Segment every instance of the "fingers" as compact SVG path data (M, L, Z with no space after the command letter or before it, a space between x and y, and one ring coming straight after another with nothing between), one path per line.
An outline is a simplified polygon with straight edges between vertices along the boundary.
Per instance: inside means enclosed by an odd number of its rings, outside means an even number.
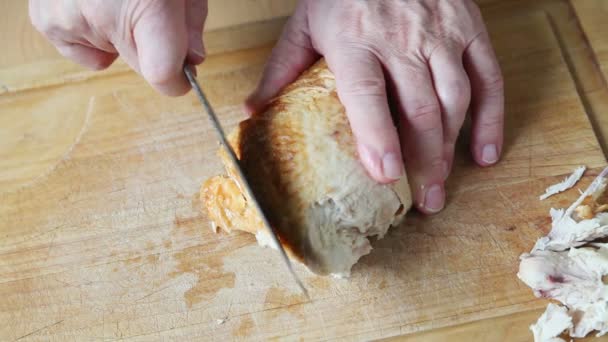
M164 94L172 96L183 95L190 89L189 85L182 70L188 49L188 39L185 19L185 7L183 1L162 1L160 5L142 14L132 31L137 51L139 68L142 75L155 89Z
M188 34L188 48L187 61L191 64L197 65L203 62L206 54L202 39L202 33L207 14L207 0L187 0L186 5L186 19Z
M495 164L498 160L502 151L504 119L504 89L502 75L487 33L483 33L473 40L464 53L465 66L471 82L472 96L472 102L471 111L473 124L471 150L474 158L479 165L484 166Z
M92 33L91 28L85 20L78 6L60 6L60 4L40 1L41 0L30 0L29 5L29 14L33 25L44 35L45 35L62 55L85 67L96 70L104 69L111 65L117 57L116 51L112 49L111 44L104 44L104 41Z
M470 101L471 92L470 83L462 62L462 49L443 47L439 47L431 56L429 62L429 66L431 70L435 91L441 108L443 127L443 149L444 157L448 164L448 173L452 166L454 155L454 147L461 128L465 118Z
M294 81L302 72L316 61L318 56L311 43L310 37L307 25L305 6L304 2L299 2L301 3L287 23L282 34L274 48L270 57L265 67L262 78L254 92L249 96L245 103L245 111L250 115L263 109L272 98L277 95L280 90L288 84Z
M427 65L422 62L418 65L407 65L399 61L394 61L388 64L388 68L393 80L398 99L401 116L401 140L408 176L413 189L415 202L418 208L425 213L436 213L443 208L445 201L444 181L447 174L447 163L444 158L443 149L443 132L440 106Z
M391 182L403 177L404 173L403 161L397 131L391 116L387 100L386 86L382 66L374 54L365 50L348 48L344 49L336 48L325 55L329 67L335 74L339 98L345 107L352 130L356 140L361 161L368 172L376 181L384 183Z
M58 51L64 56L85 67L95 70L101 70L107 68L115 61L118 56L116 53L111 53L87 46L75 43L57 42L55 45Z

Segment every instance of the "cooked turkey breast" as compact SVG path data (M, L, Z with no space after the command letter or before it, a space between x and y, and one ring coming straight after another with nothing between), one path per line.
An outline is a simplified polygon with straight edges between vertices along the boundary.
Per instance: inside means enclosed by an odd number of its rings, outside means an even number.
M288 253L306 265L312 272L322 275L332 274L347 277L352 266L372 249L368 238L372 236L383 237L390 226L397 225L411 206L411 196L406 177L390 185L379 184L370 178L359 161L353 136L344 109L337 96L335 79L324 60L320 60L290 85L270 104L268 109L242 122L229 138L253 190L269 220L277 232L281 243ZM256 234L259 244L270 245L270 238L241 190L241 180L236 177L226 156L221 152L227 174L214 177L206 181L201 190L201 197L214 227L229 231L236 229Z
M584 337L596 330L598 336L608 333L608 243L604 242L608 235L608 206L605 193L608 170L607 167L568 209L551 209L552 227L548 235L539 239L531 252L522 255L518 276L525 284L532 288L537 297L547 298L561 302L563 306L550 304L545 313L532 328L535 342L556 341L564 341L556 336L566 330L571 337Z

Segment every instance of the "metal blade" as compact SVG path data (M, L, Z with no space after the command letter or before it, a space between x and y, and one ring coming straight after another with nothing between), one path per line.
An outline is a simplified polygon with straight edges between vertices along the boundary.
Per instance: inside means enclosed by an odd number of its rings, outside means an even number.
M252 201L254 207L262 221L265 227L270 234L271 238L278 249L289 271L305 296L310 299L308 292L303 284L296 274L288 257L278 238L276 233L269 223L250 186L233 149L227 141L225 133L214 111L203 92L189 66L185 66L184 71L188 80L197 94L211 121L217 133L221 143L227 151L229 158L235 167L237 174L243 182L245 192Z

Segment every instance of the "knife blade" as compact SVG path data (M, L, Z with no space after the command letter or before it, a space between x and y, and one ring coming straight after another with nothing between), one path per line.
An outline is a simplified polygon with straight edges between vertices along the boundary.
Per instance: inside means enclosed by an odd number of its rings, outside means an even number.
M218 136L220 142L227 152L230 161L233 165L238 177L242 180L244 191L251 200L254 208L261 219L265 228L268 232L273 242L277 247L283 260L294 280L308 300L310 298L307 289L297 275L288 256L280 242L275 230L273 229L255 196L251 187L243 171L240 163L233 149L227 140L225 132L222 127L216 114L201 88L189 65L185 65L183 70L189 82L196 93L203 107L206 111Z

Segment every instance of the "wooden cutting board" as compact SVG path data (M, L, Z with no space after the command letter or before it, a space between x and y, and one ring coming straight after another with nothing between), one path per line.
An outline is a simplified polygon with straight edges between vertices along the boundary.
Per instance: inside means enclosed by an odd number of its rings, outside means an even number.
M608 41L606 38L608 35L608 25L604 22L608 16L608 2L601 0L577 0L571 2L576 15L584 32L585 38L590 46L592 52L591 57L595 66L595 72L601 81L601 87L594 88L593 91L587 94L587 98L590 105L590 111L599 114L594 116L596 131L603 136L608 136L608 100ZM604 146L608 146L607 142L599 140Z
M595 54L596 61L603 73L605 79L608 78L608 42L605 37L608 33L608 27L605 23L605 19L608 14L608 2L601 0L577 0L572 2L572 5L575 10L576 14L581 21L582 28L583 28L587 38L592 47Z
M244 234L212 234L197 197L200 183L221 170L214 133L193 94L177 99L162 98L131 73L117 72L83 82L44 83L0 96L0 156L0 323L0 340L154 340L297 339L372 339L422 331L542 308L546 303L533 297L531 291L516 278L519 254L529 250L536 239L548 230L548 211L551 206L566 206L576 195L575 189L539 203L538 194L583 163L592 168L580 186L586 185L606 162L588 121L561 51L544 13L490 20L488 24L506 80L507 121L505 154L500 165L485 170L475 166L466 152L466 139L462 140L454 172L448 184L449 198L445 211L429 218L411 212L405 223L374 244L374 251L356 266L349 281L317 277L297 266L311 293L311 302L301 296L274 251L259 248L251 236ZM199 71L200 79L226 126L234 126L242 117L240 103L256 83L269 47L214 56ZM517 336L529 339L527 324L520 324Z

